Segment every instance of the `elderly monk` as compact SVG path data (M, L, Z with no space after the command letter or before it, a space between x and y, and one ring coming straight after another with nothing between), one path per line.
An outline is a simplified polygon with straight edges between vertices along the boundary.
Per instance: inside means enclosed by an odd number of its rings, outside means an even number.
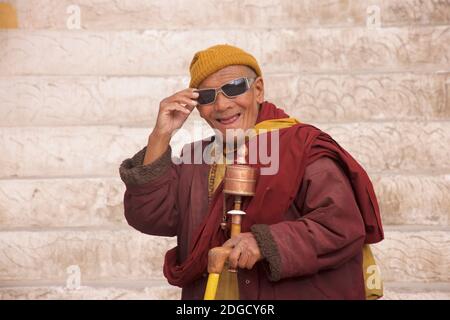
M375 263L367 244L382 241L383 233L377 202L372 185L364 169L326 133L311 125L300 123L272 104L264 100L264 82L260 68L255 58L241 49L228 45L217 45L196 53L190 65L190 87L161 100L156 125L148 138L147 146L120 165L120 175L126 186L124 201L125 216L129 224L143 233L161 236L177 236L177 246L165 254L164 273L169 283L182 288L182 299L202 299L206 285L208 250L221 245L233 248L229 257L230 267L237 268L238 295L240 299L364 299L376 293L367 288L366 268ZM230 239L228 229L223 227L224 200L222 174L218 174L217 165L204 162L196 164L173 162L169 143L175 130L180 129L195 107L203 119L220 135L226 136L230 129L277 129L279 134L279 169L275 175L259 175L254 197L244 197L243 210L247 213L243 220L242 233ZM213 138L194 143L186 150L205 149L215 141L225 141ZM260 170L262 165L257 163L251 165ZM225 201L225 212L232 204Z

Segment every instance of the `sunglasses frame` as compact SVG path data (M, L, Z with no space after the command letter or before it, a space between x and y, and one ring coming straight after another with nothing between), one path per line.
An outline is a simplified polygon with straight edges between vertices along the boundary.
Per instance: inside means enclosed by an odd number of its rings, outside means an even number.
M198 106L204 106L209 105L215 103L217 96L220 92L226 97L230 99L232 99L239 96L244 94L247 93L257 78L240 77L229 81L221 86L216 88L204 88L196 90L196 92L199 92L209 90L214 90L215 92L214 100L212 102L204 104L200 104L197 100ZM235 81L240 79L244 79L246 83L247 88L246 89L243 93L236 95L232 96L228 96L223 90L223 87L230 84Z

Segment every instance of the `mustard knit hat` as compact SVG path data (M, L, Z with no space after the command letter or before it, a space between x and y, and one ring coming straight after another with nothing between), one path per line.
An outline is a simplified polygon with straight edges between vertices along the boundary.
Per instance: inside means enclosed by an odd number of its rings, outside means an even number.
M230 45L225 44L223 45L216 45L201 51L197 52L194 56L190 65L190 73L191 75L190 88L195 88L205 79L210 75L225 67L232 65L245 65L253 69L258 76L262 75L261 70L256 60L253 56L241 49Z

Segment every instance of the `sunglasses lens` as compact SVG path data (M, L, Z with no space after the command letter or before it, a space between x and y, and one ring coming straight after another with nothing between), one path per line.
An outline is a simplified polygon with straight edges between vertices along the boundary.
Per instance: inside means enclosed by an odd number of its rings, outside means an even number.
M198 91L199 95L198 99L197 100L199 104L208 104L213 102L215 98L215 90L213 89L209 90L204 90Z
M239 78L241 79L237 79L230 83L223 86L222 89L225 94L230 97L237 96L242 94L246 92L248 88L246 82L244 78Z
M227 97L233 97L238 96L246 92L250 88L247 84L246 78L240 78L228 83L220 88ZM199 96L197 100L200 105L204 105L212 103L215 101L216 93L215 89L207 89L203 90L198 90Z

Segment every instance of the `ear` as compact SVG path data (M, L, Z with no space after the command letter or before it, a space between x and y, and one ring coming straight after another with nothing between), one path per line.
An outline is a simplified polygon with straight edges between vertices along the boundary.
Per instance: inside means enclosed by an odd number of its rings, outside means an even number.
M264 81L262 77L258 77L255 81L254 86L256 100L258 104L262 104L265 101L264 96Z

